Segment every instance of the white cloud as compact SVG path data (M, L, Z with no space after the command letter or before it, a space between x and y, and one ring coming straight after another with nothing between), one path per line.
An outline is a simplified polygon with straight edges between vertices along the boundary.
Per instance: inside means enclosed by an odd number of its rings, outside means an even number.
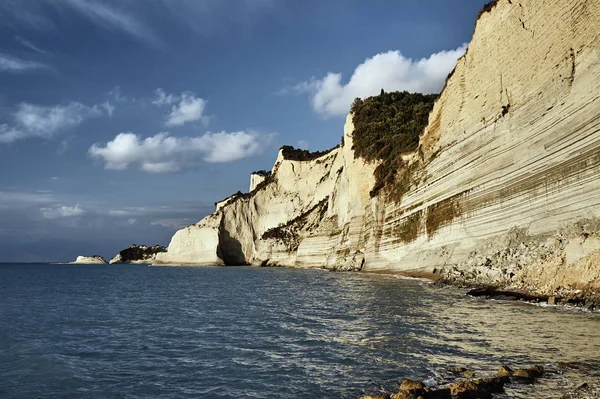
M354 99L358 97L363 98L378 94L382 88L386 91L405 91L427 93L436 93L440 91L448 74L454 67L458 58L465 53L467 45L465 44L455 50L445 51L433 54L429 57L418 60L407 58L398 51L391 51L379 54L367 59L355 69L351 77L347 83L342 83L342 74L329 72L323 79L311 79L295 86L283 89L287 93L307 92L312 94L311 102L315 111L326 116L347 114Z
M134 98L132 98L122 95L121 88L117 85L106 94L113 99L115 103L134 103L138 101Z
M99 107L103 108L107 113L109 117L112 117L115 109L117 108L108 101L105 101L105 102L99 105Z
M235 132L208 133L198 137L172 137L167 133L160 133L152 137L143 138L133 133L121 133L105 145L95 144L88 151L91 157L104 160L106 169L123 170L136 165L140 170L151 173L162 173L173 172L196 167L200 160L212 163L230 162L262 154L273 135L241 131Z
M312 77L307 81L301 82L291 86L286 86L279 90L274 94L279 95L297 95L305 93L309 93L315 91L319 88L320 84L320 80L315 79L317 78Z
M0 72L5 72L20 73L32 70L49 68L49 66L45 64L37 62L27 60L23 60L19 58L6 54L0 52Z
M300 149L307 150L309 149L309 142L305 140L299 140L297 143L297 147Z
M29 192L7 191L0 191L0 209L13 209L20 206L37 205L52 203L55 199L51 192Z
M98 106L94 106L90 107L78 102L72 102L67 105L42 106L25 103L20 104L17 109L12 115L13 124L0 124L0 143L8 143L27 138L34 137L44 138L48 139L60 131L69 129L81 124L84 120L102 115L104 107Z
M161 88L160 88L155 91L156 97L151 103L156 106L160 106L171 105L178 101L178 97L172 94L168 94Z
M139 38L155 42L159 42L157 38L151 30L137 18L130 14L122 7L113 7L103 2L91 0L65 0L62 2L89 18L91 22L96 23L109 30L120 30Z
M66 206L59 206L43 208L40 208L40 211L45 219L54 219L75 217L84 215L86 213L84 209L78 204L72 207Z
M20 36L15 36L15 40L21 44L22 45L30 49L31 50L40 54L47 55L50 53L42 49L34 44L28 40Z
M208 118L206 118L203 114L206 104L205 100L196 96L193 92L183 92L181 95L167 94L161 87L155 91L155 99L150 102L157 107L167 106L171 106L171 111L167 117L166 126L180 126L186 123L201 120L206 124Z
M172 20L179 26L186 27L197 33L210 33L216 30L223 30L225 22L246 25L252 25L257 18L274 7L276 0L136 0L1 0L0 5L0 24L15 28L23 27L45 31L57 30L63 21L71 22L73 12L87 19L92 23L106 30L124 33L152 44L161 44L159 28Z
M172 106L171 111L165 126L180 126L186 123L203 119L203 113L206 103L206 101L200 98L196 97L191 93L183 93L178 104Z
M58 155L62 155L67 152L67 151L69 147L68 141L64 140L62 140L57 149L57 153Z

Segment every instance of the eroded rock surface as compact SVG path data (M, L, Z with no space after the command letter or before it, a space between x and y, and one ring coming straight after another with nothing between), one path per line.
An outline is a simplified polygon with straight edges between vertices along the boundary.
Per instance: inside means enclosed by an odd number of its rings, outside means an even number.
M598 222L600 215L600 62L600 2L587 0L523 0L519 1L499 0L481 14L466 54L459 60L429 118L429 122L416 152L403 156L406 166L396 184L403 184L401 198L386 196L385 190L371 199L376 163L367 163L354 155L352 115L347 118L342 145L325 154L286 159L281 150L269 177L253 177L251 194L239 193L218 203L216 212L197 224L176 232L166 254L157 255L157 263L232 265L242 264L351 270L441 273L445 280L472 285L485 284L533 291L557 300L581 294L584 305L599 289L600 240Z

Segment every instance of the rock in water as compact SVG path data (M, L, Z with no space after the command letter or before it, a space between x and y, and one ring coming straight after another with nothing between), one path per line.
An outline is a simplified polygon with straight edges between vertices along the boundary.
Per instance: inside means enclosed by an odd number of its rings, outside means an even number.
M70 264L107 264L106 260L101 256L95 255L91 256L78 256L76 260L74 262L70 262Z
M158 245L151 247L134 245L121 251L114 257L110 260L110 264L145 264L154 262L157 254L166 252L166 247Z

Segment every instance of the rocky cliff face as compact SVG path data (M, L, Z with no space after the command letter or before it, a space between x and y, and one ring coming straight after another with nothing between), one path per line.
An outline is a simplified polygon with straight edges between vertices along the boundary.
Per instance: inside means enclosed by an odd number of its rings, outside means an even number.
M388 198L383 194L370 199L375 166L354 157L352 146L352 117L347 118L342 146L316 159L302 160L286 159L280 151L270 178L257 185L252 193L234 196L219 204L218 211L197 224L181 230L173 237L167 253L156 257L162 263L280 265L348 270L435 271L452 280L477 281L481 279L499 284L531 287L542 290L598 286L600 273L592 260L600 257L598 218L600 213L600 4L597 0L499 0L480 15L468 52L458 62L433 110L417 151L406 156L409 165L397 184L406 185L401 198Z
M344 145L312 159L306 160L286 159L281 149L270 175L266 180L254 184L255 189L248 194L238 193L217 204L217 211L197 224L178 231L172 239L167 253L157 255L156 262L163 264L236 265L245 264L274 266L329 267L335 269L359 269L364 261L364 240L368 230L364 228L366 209L370 207L369 192L373 184L374 165L369 165L360 159L355 159L352 149L352 124L350 116L345 126Z
M109 261L110 264L148 264L154 262L157 254L166 252L166 247L158 245L150 247L146 246L133 245L121 251Z

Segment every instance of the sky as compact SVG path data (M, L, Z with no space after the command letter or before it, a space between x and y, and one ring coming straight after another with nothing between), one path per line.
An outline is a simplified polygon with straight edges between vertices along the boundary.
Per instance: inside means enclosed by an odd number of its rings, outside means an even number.
M237 191L247 191L251 171L271 168L279 147L287 144L314 151L333 147L340 142L345 117L354 98L397 90L437 93L471 38L477 14L487 0L232 0L1 0L0 5L0 223L0 262L72 261L77 255L101 255L108 258L132 244L166 245L177 229L197 222L214 210L214 203Z

